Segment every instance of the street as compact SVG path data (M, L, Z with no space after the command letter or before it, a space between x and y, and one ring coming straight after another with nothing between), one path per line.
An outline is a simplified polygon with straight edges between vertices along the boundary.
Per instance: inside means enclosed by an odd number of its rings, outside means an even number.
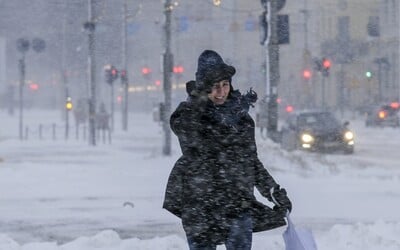
M162 138L161 127L153 121L150 114L133 113L129 132L115 132L112 144L100 144L94 148L88 146L86 141L71 139L69 141L33 138L27 141L19 142L13 120L8 120L2 130L0 147L1 157L4 161L0 163L0 232L5 233L18 242L23 243L35 241L56 241L60 243L66 243L80 236L90 236L102 231L110 229L118 233L121 238L149 239L177 234L183 240L184 234L178 219L161 208L165 185L173 164L181 153L175 136L173 142L173 154L170 158L161 155ZM257 135L259 157L277 181L287 189L293 203L293 219L300 225L310 227L316 235L322 237L336 225L356 225L360 223L375 223L379 221L396 222L400 221L400 216L389 209L399 207L400 188L397 149L400 145L400 129L365 128L362 119L350 121L356 135L356 149L354 155L308 153L299 151L287 152L280 149L279 145L263 140ZM51 111L33 111L31 116L27 115L27 125L38 121L32 117L41 117L43 122L59 121L59 113ZM255 239L263 239L267 237L278 237L283 232L284 228L258 234Z

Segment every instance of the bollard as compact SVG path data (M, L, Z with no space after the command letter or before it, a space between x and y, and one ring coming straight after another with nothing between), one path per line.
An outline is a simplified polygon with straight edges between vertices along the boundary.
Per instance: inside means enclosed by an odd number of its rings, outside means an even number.
M42 134L43 130L42 132L43 127L42 124L39 124L39 139L42 140L43 139Z
M56 140L56 124L53 123L52 126L52 139L55 140Z
M27 140L29 135L29 128L27 125L25 128L25 138L23 139Z
M76 140L79 140L79 125L80 124L76 123L75 128L75 134Z
M87 133L86 125L84 125L83 128L83 139L86 140L86 131Z

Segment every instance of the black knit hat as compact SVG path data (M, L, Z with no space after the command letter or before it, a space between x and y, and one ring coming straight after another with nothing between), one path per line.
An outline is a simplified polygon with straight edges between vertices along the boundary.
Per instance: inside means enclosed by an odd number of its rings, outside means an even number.
M226 64L218 53L212 50L206 50L201 53L198 59L198 63L196 75L196 86L197 90L202 91L210 92L213 84L222 80L227 80L231 81L232 76L237 72L234 67ZM231 86L231 90L233 90L232 85Z

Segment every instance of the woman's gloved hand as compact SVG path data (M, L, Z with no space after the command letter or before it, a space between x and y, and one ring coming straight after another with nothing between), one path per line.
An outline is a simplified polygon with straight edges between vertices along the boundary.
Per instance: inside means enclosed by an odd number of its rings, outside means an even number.
M281 208L284 208L290 212L291 212L292 208L292 204L289 198L288 198L286 190L283 188L281 188L278 186L271 189L271 196L273 203L277 206Z

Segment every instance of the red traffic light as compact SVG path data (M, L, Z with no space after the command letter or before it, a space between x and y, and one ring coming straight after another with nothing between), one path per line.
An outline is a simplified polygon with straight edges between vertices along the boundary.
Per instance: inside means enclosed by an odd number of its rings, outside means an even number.
M147 75L151 73L151 69L147 67L143 67L141 71L143 75Z
M303 78L308 80L309 79L311 78L312 74L310 70L307 69L303 71Z
M33 91L37 91L39 89L39 85L36 83L31 83L29 86L29 88Z
M120 95L117 96L117 101L118 103L122 103L123 97Z
M185 71L184 70L183 66L174 66L173 69L173 73L180 74L181 74Z
M290 113L294 111L294 110L293 106L289 105L287 105L285 109L287 113Z
M126 75L126 70L121 70L121 77L125 77Z
M331 67L331 61L328 59L323 59L323 60L322 64L323 68L328 69Z

